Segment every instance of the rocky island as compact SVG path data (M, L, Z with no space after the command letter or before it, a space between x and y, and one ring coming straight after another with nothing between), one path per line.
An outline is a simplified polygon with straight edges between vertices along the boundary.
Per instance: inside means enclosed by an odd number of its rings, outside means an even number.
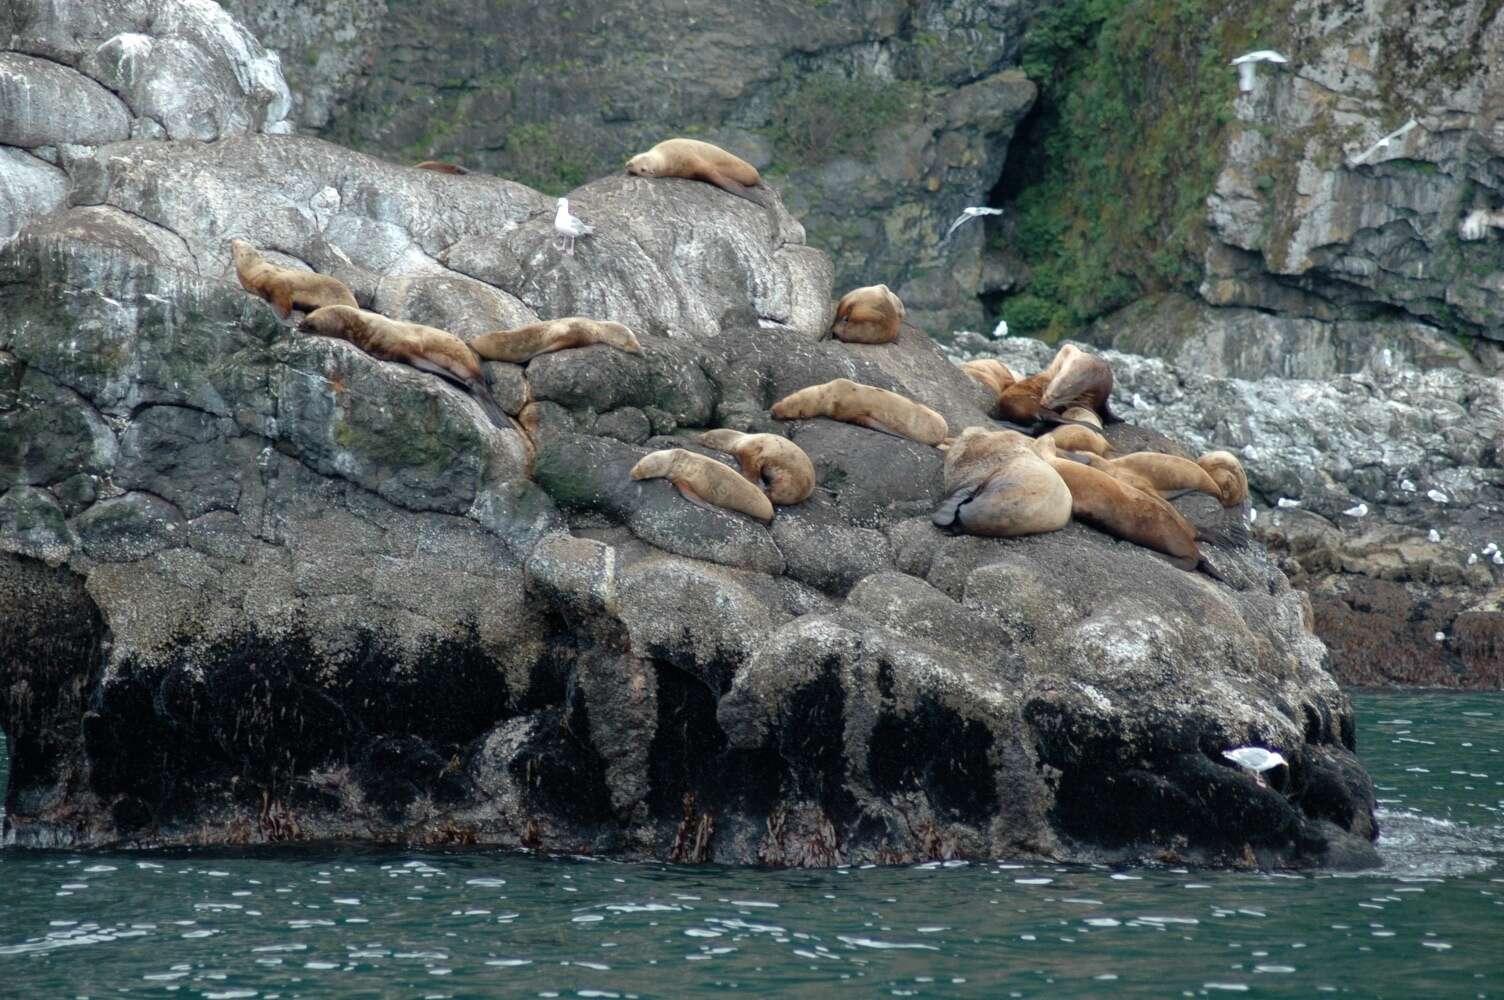
M837 267L779 200L764 208L700 183L609 174L570 189L570 206L596 229L569 257L554 248L553 197L503 177L428 173L293 131L277 60L218 7L157 0L133 9L20 3L0 18L0 177L0 389L0 721L12 748L3 838L12 847L233 844L333 839L506 846L684 861L811 866L1001 855L1093 862L1156 858L1225 865L1361 865L1374 861L1374 790L1355 755L1357 735L1312 606L1259 543L1207 548L1220 580L1178 570L1142 549L1083 527L1007 541L942 533L929 519L941 496L940 451L841 423L772 420L769 405L794 390L841 377L900 392L939 411L953 430L988 424L986 395L931 336L907 328L895 344L853 345L827 339ZM236 283L226 241L240 237L281 263L338 276L366 307L465 336L563 315L607 316L637 331L641 356L598 346L485 366L493 394L529 435L493 426L469 398L427 375L294 330ZM630 479L636 460L714 426L787 434L814 459L818 490L768 524L687 504L664 481ZM1107 431L1119 447L1257 447L1276 431L1245 422L1236 380L1183 382L1164 365L1113 356L1129 421ZM1486 500L1497 490L1497 451L1486 431L1454 438ZM1265 785L1221 757L1243 743L1279 747L1291 765ZM1475 399L1497 407L1495 380L1455 373ZM1194 521L1221 513L1190 496L1176 503ZM1191 391L1226 394L1222 423ZM987 342L1025 358L1042 345Z

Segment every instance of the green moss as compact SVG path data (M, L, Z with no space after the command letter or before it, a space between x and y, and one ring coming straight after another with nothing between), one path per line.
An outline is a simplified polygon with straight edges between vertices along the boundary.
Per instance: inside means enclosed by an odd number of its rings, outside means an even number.
M1043 14L1023 44L1022 69L1041 88L1035 112L1012 144L1016 153L1001 193L1016 208L1015 251L1031 266L1032 280L1000 303L1002 316L1019 329L1071 331L1145 294L1171 290L1193 291L1200 278L1205 238L1205 205L1221 165L1238 85L1229 59L1248 48L1276 46L1280 39L1272 26L1286 23L1290 0L1259 6L1251 0L1066 0Z
M550 123L531 123L515 127L508 133L505 147L509 174L513 179L550 195L561 195L583 183L590 175L590 165L582 151L588 148L587 144L569 141L558 125Z
M883 138L883 134L922 106L923 90L916 83L868 78L849 79L829 73L806 77L778 104L769 131L773 146L797 165L808 165L842 156L867 157Z

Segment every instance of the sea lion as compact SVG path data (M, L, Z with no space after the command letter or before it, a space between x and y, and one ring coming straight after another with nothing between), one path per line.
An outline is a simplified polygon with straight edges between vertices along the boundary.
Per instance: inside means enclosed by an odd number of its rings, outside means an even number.
M1161 496L1184 491L1199 491L1221 499L1222 492L1216 481L1197 463L1174 455L1152 452L1137 452L1115 458L1097 458L1089 464L1116 476L1119 471L1131 473L1135 478L1132 484L1140 488L1139 482L1147 483L1152 491Z
M798 445L786 438L768 433L748 434L729 429L720 429L702 433L698 442L708 447L731 454L738 460L743 475L753 483L761 486L775 504L788 505L800 503L812 494L815 483L815 470L809 457Z
M342 282L331 276L285 268L272 264L249 242L233 238L229 242L238 279L247 291L271 303L280 318L286 319L294 308L308 314L323 306L338 305L358 308L358 303L349 288Z
M472 340L469 345L479 356L487 360L523 363L540 354L595 344L605 344L631 354L642 354L642 349L634 333L621 323L578 317L567 317L527 325L513 329L485 333Z
M1248 500L1249 492L1248 483L1245 471L1239 460L1229 452L1220 450L1205 453L1196 460L1197 464L1206 471L1219 488L1219 494L1224 508L1239 505Z
M471 172L462 166L442 161L426 160L415 164L415 168L453 175L467 175Z
M1065 481L1072 498L1072 516L1089 526L1164 554L1179 568L1190 571L1203 567L1204 561L1197 545L1195 528L1167 502L1157 496L1135 488L1099 469L1058 455L1053 441L1046 437L1033 441L1034 449Z
M1072 497L1062 477L1032 449L1029 439L1015 431L990 431L972 426L957 437L947 451L944 467L944 487L947 495L932 516L932 522L941 527L959 526L968 534L996 537L1009 537L1050 532L1064 527L1071 519Z
M717 507L746 514L767 523L774 515L772 504L763 491L734 470L718 461L690 451L676 448L656 451L644 457L631 470L631 479L668 478L686 499L701 506Z
M1003 391L1017 381L1017 376L1005 365L998 360L990 359L977 359L965 362L960 365L963 372L993 393L994 400L1000 397Z
M393 320L379 314L344 305L331 305L317 309L304 318L298 329L303 332L347 340L372 355L383 360L401 363L435 374L464 388L478 401L490 420L499 428L520 430L493 398L474 352L457 336L433 327Z
M1043 374L1051 376L1040 396L1040 407L1058 413L1070 407L1080 406L1093 410L1106 423L1122 422L1112 412L1108 403L1113 387L1113 374L1110 365L1099 357L1068 344L1063 345Z
M998 397L996 412L1001 419L1024 425L1031 425L1055 415L1045 413L1041 405L1041 396L1051 377L1048 372L1041 372L1027 378L1017 380L1002 390Z
M646 152L633 156L626 165L626 173L646 177L677 177L705 182L766 208L766 197L754 196L751 189L760 189L762 184L759 172L750 164L720 147L699 140L684 138L672 138L659 143Z
M930 445L938 445L947 437L948 429L944 417L935 411L900 394L841 378L800 390L776 402L771 409L772 416L781 420L804 419L822 416L909 438Z
M906 314L904 304L884 283L855 289L845 294L839 301L830 331L835 338L844 342L867 344L889 343L897 339Z
M1084 452L1105 458L1112 454L1112 447L1109 441L1097 431L1088 426L1070 425L1061 425L1051 429L1047 435L1054 440L1059 450L1064 451Z
M1072 406L1063 410L1061 416L1069 420L1073 420L1079 423L1091 425L1099 430L1103 428L1103 421L1094 410L1080 406Z

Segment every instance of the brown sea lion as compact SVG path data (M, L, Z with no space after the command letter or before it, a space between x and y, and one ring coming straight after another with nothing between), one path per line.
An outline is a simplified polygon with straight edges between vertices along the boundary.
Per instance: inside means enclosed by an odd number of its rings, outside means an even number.
M442 161L426 160L415 164L415 168L453 175L467 175L471 172L462 166Z
M932 516L932 522L941 527L960 526L966 533L994 537L1011 537L1060 530L1070 521L1072 506L1071 495L1062 477L1035 453L1028 438L1014 431L990 431L974 427L966 429L947 450L944 468L944 487L947 495Z
M708 447L731 454L738 460L743 475L750 481L762 487L774 504L787 505L801 503L812 494L815 484L815 472L813 464L804 450L787 438L768 433L748 434L729 429L717 429L699 435L699 442Z
M959 366L970 377L993 393L994 400L1000 397L1003 391L1017 381L1017 377L1006 365L995 359L975 359L963 363Z
M1069 420L1073 420L1079 423L1091 425L1099 430L1103 428L1103 423L1101 418L1094 410L1079 406L1067 407L1060 415Z
M897 393L841 378L806 388L785 397L774 404L770 412L776 419L785 420L826 417L909 438L930 445L938 445L946 438L948 430L944 417L930 408Z
M1246 473L1241 463L1232 453L1218 450L1206 453L1197 459L1197 464L1206 471L1218 487L1223 506L1230 507L1242 504L1248 499L1249 491Z
M762 207L766 207L766 198L760 190L762 182L757 169L737 156L710 143L688 138L672 138L659 143L646 152L633 156L626 165L627 174L652 178L675 177L697 180L712 184Z
M1044 413L1041 404L1042 394L1051 377L1047 372L1041 372L1027 378L1016 380L999 394L996 412L1001 419L1025 425L1030 425L1054 415Z
M244 240L231 239L229 243L239 281L246 290L272 304L279 317L286 319L294 308L309 314L322 306L339 305L359 308L354 295L344 283L331 276L281 267L268 262L256 248Z
M1153 452L1136 452L1113 458L1103 458L1090 462L1092 466L1116 475L1118 471L1130 472L1136 477L1135 486L1141 481L1147 483L1150 489L1161 496L1186 491L1199 491L1221 499L1221 489L1214 479L1197 463L1177 456Z
M830 331L835 338L844 342L868 344L889 343L897 339L906 314L904 304L884 283L855 289L847 293L840 299Z
M437 375L464 388L478 401L488 417L496 426L507 429L520 429L497 404L487 385L474 352L457 336L433 327L393 320L379 314L344 305L332 305L317 309L304 318L298 329L303 332L344 339L382 360L402 363Z
M734 470L718 461L684 449L667 449L653 452L641 459L631 470L631 479L667 478L686 498L700 506L716 507L743 513L768 523L774 515L773 505L763 491Z
M1109 441L1097 431L1088 426L1068 425L1061 425L1051 429L1047 435L1054 440L1059 450L1064 451L1084 452L1105 458L1111 454L1113 449Z
M1034 449L1064 479L1072 498L1072 516L1089 526L1164 554L1179 568L1191 571L1203 566L1204 561L1197 545L1195 528L1167 502L1157 496L1135 488L1099 469L1058 455L1053 441L1046 437L1033 441Z
M1113 387L1113 375L1110 365L1099 357L1068 344L1063 345L1043 374L1051 376L1040 396L1040 407L1057 413L1074 406L1080 406L1093 410L1106 423L1122 422L1112 412L1108 403Z
M632 354L642 354L642 349L634 333L621 323L578 317L567 317L527 325L509 330L488 332L473 339L469 345L479 356L487 360L523 363L540 354L595 344L604 344Z

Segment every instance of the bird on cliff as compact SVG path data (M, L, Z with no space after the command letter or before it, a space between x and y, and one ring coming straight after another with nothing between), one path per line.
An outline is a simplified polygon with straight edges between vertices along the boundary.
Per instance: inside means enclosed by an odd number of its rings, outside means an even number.
M948 241L955 231L968 221L986 215L1002 215L1005 211L1000 208L971 206L964 208L961 214L953 221L942 240L942 245Z
M559 246L564 255L574 255L574 242L576 238L593 234L593 227L585 223L570 212L568 198L560 197L557 203L557 210L554 222L554 228L564 242Z
M1264 772L1280 766L1288 766L1287 760L1278 752L1255 746L1246 746L1224 751L1223 756L1227 759L1252 772L1258 785L1267 787L1262 776Z

